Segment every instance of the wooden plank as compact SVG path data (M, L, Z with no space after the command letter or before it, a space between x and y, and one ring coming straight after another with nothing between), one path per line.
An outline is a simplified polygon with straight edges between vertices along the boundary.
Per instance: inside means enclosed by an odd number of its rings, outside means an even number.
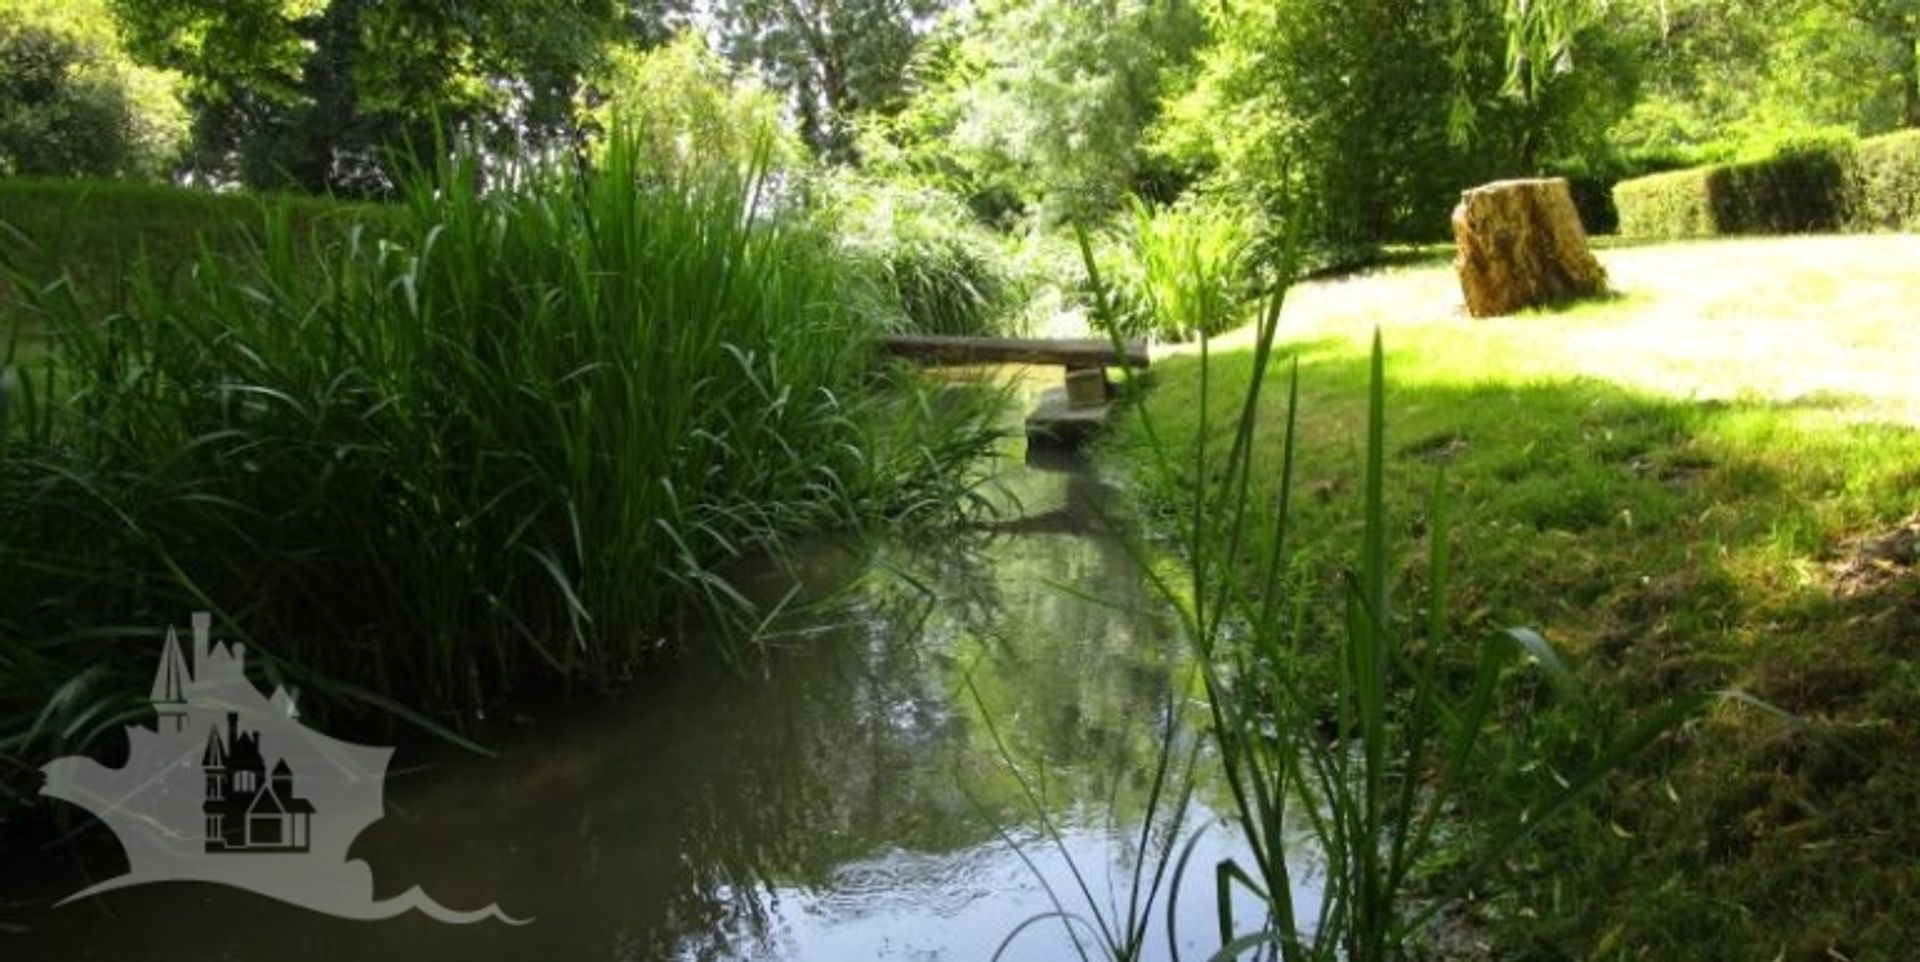
M990 338L929 335L888 335L881 338L882 351L891 356L935 366L1004 363L1056 365L1072 368L1111 366L1147 367L1150 362L1145 341L1127 341L1116 354L1114 343L1105 339L1036 339Z

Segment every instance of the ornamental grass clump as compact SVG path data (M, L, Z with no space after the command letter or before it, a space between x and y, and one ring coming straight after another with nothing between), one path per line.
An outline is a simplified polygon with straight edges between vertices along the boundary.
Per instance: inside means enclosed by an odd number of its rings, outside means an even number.
M1020 293L1009 271L1001 240L979 223L959 200L932 188L889 183L838 172L820 177L814 186L821 218L849 255L871 264L900 308L898 316L903 332L961 336L993 336L1011 333Z
M1125 337L1153 336L1165 341L1182 342L1217 334L1240 324L1252 290L1251 256L1256 238L1244 219L1220 206L1201 202L1155 208L1135 198L1121 235L1104 257L1105 287L1097 296L1104 298L1105 308L1094 312L1094 325Z

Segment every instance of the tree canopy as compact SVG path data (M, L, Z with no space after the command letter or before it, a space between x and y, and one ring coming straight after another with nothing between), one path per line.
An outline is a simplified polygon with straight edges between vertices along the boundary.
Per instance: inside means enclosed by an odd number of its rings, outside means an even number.
M236 174L247 183L291 185L356 193L378 190L384 183L376 153L411 139L428 143L435 122L472 131L496 142L543 143L568 134L572 100L583 76L621 26L621 9L611 0L512 0L474 5L352 0L110 0L135 57L186 76L195 113L195 168L217 175Z
M178 95L179 77L138 64L126 55L117 26L100 0L0 0L0 174L30 175L153 176L164 174L175 161L186 137L187 115Z
M785 93L802 137L817 153L843 159L850 156L854 125L862 114L891 114L903 107L910 90L908 68L921 35L941 8L941 0L716 0L712 9L728 54L737 62L754 65L775 88Z
M1456 190L1489 178L1556 171L1602 180L1667 166L1769 152L1782 144L1920 126L1920 0L1266 0L1260 3L1118 0L510 0L462 6L404 0L0 0L7 102L0 124L9 171L149 176L366 195L390 189L392 156L430 148L438 134L476 139L492 150L589 150L614 109L683 146L738 158L744 129L765 129L790 161L858 169L862 177L951 193L995 229L1112 221L1132 196L1162 205L1188 195L1267 217L1285 210L1331 255L1437 234Z

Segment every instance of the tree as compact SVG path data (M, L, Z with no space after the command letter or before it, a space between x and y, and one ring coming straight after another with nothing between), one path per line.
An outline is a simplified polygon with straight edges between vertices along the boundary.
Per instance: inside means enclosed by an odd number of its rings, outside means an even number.
M0 175L162 176L170 169L186 133L185 112L175 93L175 78L131 64L121 48L112 22L102 5L79 0L69 5L39 0L3 0L0 4Z
M740 173L756 166L777 171L800 165L804 150L782 122L779 98L750 78L737 78L699 35L688 32L650 51L626 44L613 49L592 76L585 121L597 130L625 129L652 161L661 167L694 172L705 170Z
M1211 171L1210 187L1242 201L1299 218L1323 261L1365 258L1382 241L1439 239L1460 190L1498 177L1537 174L1547 167L1605 152L1605 132L1631 104L1637 75L1629 46L1612 38L1620 22L1602 0L1459 0L1449 5L1410 0L1280 0L1208 7L1212 43L1202 54L1194 85L1171 104L1153 139L1158 149Z
M942 6L942 0L715 0L714 12L722 30L724 52L737 63L755 66L773 87L786 94L805 140L818 154L837 159L851 159L855 119L864 112L893 113L904 104L908 91L907 69L923 31Z
M436 122L502 142L546 143L569 136L574 94L607 38L620 31L625 12L611 0L499 0L485 4L454 5L422 0L111 0L135 54L152 64L178 70L191 81L198 163L211 177L357 193L375 192L384 186L376 155L406 139L429 143Z
M1920 80L1916 80L1916 45L1920 43L1920 0L1668 0L1652 10L1652 22L1645 35L1648 93L1615 132L1617 141L1630 150L1715 156L1766 152L1780 142L1837 129L1869 136L1903 126L1920 126Z
M1464 60L1455 53L1461 43L1471 52L1486 50L1488 19L1456 23L1457 7L1398 0L1278 0L1208 7L1213 44L1204 52L1195 85L1173 105L1156 139L1163 150L1214 170L1215 186L1260 207L1290 195L1289 211L1307 221L1306 235L1319 243L1324 257L1342 258L1388 239L1434 235L1444 229L1450 193L1490 166L1460 148L1448 128L1458 70L1464 70L1474 103L1485 103L1498 84L1482 54Z
M1920 0L1839 0L1845 13L1853 20L1865 26L1875 40L1887 69L1883 74L1892 90L1886 91L1899 106L1897 125L1909 128L1920 127Z
M1506 80L1502 91L1518 104L1520 136L1516 158L1523 171L1532 172L1538 165L1553 113L1553 101L1573 83L1577 47L1584 36L1591 35L1605 13L1605 0L1502 0L1506 39Z
M951 17L931 40L916 68L923 84L911 107L881 134L896 156L884 159L937 180L974 199L976 208L994 218L1027 209L1045 224L1103 216L1119 210L1126 194L1140 187L1154 160L1143 148L1142 136L1157 116L1161 99L1199 46L1205 27L1192 8L1176 0L989 0L967 15Z

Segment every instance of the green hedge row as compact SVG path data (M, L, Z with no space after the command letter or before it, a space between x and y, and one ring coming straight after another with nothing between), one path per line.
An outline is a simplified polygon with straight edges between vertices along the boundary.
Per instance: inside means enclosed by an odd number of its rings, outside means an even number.
M1663 151L1635 151L1615 155L1596 161L1578 161L1548 167L1543 176L1564 178L1568 181L1570 192L1584 228L1589 235L1617 234L1619 229L1619 217L1612 190L1620 182L1663 172L1695 166L1699 162L1677 152Z
M1695 237L1734 234L1770 234L1827 231L1920 230L1920 131L1907 131L1859 142L1795 148L1765 160L1691 168L1620 182L1612 190L1622 235L1641 237Z
M1852 177L1854 187L1849 227L1864 230L1899 230L1920 231L1920 130L1911 130L1862 142L1854 151Z

